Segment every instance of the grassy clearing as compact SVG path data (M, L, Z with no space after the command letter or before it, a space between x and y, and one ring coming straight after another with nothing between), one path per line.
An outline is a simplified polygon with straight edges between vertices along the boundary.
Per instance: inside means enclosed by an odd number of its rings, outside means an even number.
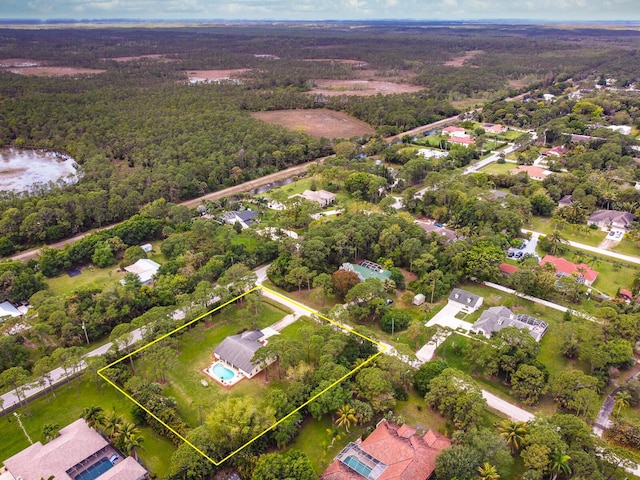
M568 240L596 247L605 239L607 233L600 230L585 229L584 226L564 225L560 224L556 226L550 218L542 217L532 216L524 228L540 232L546 235L552 234L555 230L559 231L561 235Z
M515 164L509 163L500 164L496 162L492 162L478 171L489 174L501 175L504 174L509 174L511 170L517 167Z
M633 241L629 239L625 236L617 245L609 249L615 252L628 255L639 256L640 258L640 249Z
M115 285L124 277L126 272L120 270L119 266L112 266L104 268L99 268L92 265L82 269L82 274L71 278L66 272L56 277L47 279L47 283L49 287L49 291L56 296L63 296L67 297L77 290L88 288L94 288L102 290L109 286Z
M94 405L101 406L106 413L114 410L121 414L127 421L133 421L130 412L132 403L110 386L105 384L101 391L88 379L81 378L56 390L56 398L48 396L31 402L26 413L32 412L27 416L22 416L22 422L33 441L40 441L42 428L47 423L56 422L62 427L80 418L83 408ZM176 447L166 439L158 435L148 427L141 427L140 432L144 439L143 448L139 450L139 456L150 471L160 478L166 474L169 468L171 456ZM2 434L0 438L0 450L3 460L30 446L16 421L7 416L0 419Z
M288 197L292 195L299 194L303 193L306 190L310 189L313 181L313 176L308 178L303 178L301 179L274 189L268 192L267 191L267 196L274 198L283 197Z
M215 314L212 319L213 326L207 329L202 325L193 327L177 339L179 353L172 368L167 373L167 383L164 394L176 398L180 414L190 426L200 425L201 420L206 417L209 407L227 396L247 396L260 397L266 388L263 374L250 380L243 380L228 390L219 385L202 372L213 362L213 349L226 337L251 328L264 328L282 319L287 313L265 302L263 311L255 325L247 314L246 307L229 306ZM200 380L206 379L209 387L204 387Z

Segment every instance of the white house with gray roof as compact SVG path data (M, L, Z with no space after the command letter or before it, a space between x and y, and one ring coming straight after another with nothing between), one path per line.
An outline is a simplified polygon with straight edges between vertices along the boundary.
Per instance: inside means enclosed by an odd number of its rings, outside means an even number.
M634 220L634 216L632 213L613 210L597 210L588 217L587 222L589 225L594 224L601 228L606 230L611 228L628 229Z
M461 310L467 313L472 313L482 306L483 302L483 297L461 289L454 288L451 293L448 300L448 304L453 304L461 308Z
M509 308L502 306L498 306L489 308L481 314L480 318L475 322L471 328L471 332L483 335L489 339L495 333L505 328L510 326L528 330L532 337L538 342L542 339L548 327L547 323L536 318L523 314L514 314Z
M214 355L217 359L239 371L243 375L247 378L251 378L258 374L262 370L264 366L258 363L252 362L253 356L258 349L266 345L267 341L263 332L259 330L253 330L226 337L214 350ZM267 363L273 363L274 359Z

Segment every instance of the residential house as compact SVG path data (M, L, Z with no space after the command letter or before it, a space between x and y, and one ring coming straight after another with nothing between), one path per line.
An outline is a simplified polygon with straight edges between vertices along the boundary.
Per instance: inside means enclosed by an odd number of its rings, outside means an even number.
M486 132L496 134L501 134L506 132L507 131L507 127L502 125L496 124L484 124L482 127Z
M145 253L149 253L153 251L153 247L152 244L148 243L147 243L140 246Z
M592 285L598 277L598 272L592 269L586 264L582 263L580 264L576 264L563 258L547 255L540 261L540 265L544 265L550 263L554 265L556 270L556 276L560 277L563 276L570 276L575 274L579 283L582 283L588 286Z
M265 334L259 330L253 330L226 337L214 350L214 354L215 358L229 365L239 371L245 378L251 378L258 374L263 369L263 365L252 362L252 358L257 350L266 344Z
M588 217L587 222L590 225L594 224L603 230L607 230L611 228L628 229L635 218L632 213L613 210L597 210Z
M573 203L573 200L572 195L566 195L560 199L558 203L558 207L561 208L569 206Z
M142 480L148 478L148 472L132 457L125 457L100 434L88 426L84 419L80 419L59 430L59 436L45 444L37 442L4 461L4 472L0 469L0 479L5 480L39 480L53 477L57 480L72 480L90 478L96 480Z
M440 150L423 148L418 150L418 154L428 159L433 158L444 158L448 156L450 152Z
M556 146L544 152L541 152L541 155L546 156L552 155L558 157L560 157L569 152L568 148L563 145L559 145L561 146Z
M538 343L546 332L549 324L536 318L523 314L515 314L505 306L490 307L482 313L479 319L475 322L471 328L471 332L483 335L489 339L494 334L507 327L513 326L522 329L526 329Z
M514 273L520 269L516 266L509 264L505 263L501 263L499 266L499 270L502 275L506 277L510 276Z
M475 144L475 142L471 137L467 136L463 137L452 137L448 139L448 142L455 144L461 145L467 147L468 147Z
M551 103L555 102L556 96L552 94L547 93L542 95L545 102Z
M632 301L634 296L633 295L632 291L631 291L627 289L619 289L618 296L622 298L626 301L628 302Z
M434 224L421 221L416 221L417 224L424 229L426 233L434 233L437 235L441 236L445 239L445 243L449 243L456 242L458 238L454 231L442 226L438 226Z
M468 137L468 136L464 128L452 126L449 126L442 129L442 133L449 136L450 137L459 138L463 138Z
M257 222L256 218L259 214L258 212L250 210L246 210L242 211L231 211L224 214L220 217L220 221L227 224L234 225L238 222L243 230L247 228Z
M448 299L448 304L454 304L459 307L462 306L462 310L467 313L472 313L479 309L483 302L483 297L461 289L454 288L451 293Z
M329 205L334 203L336 198L336 194L323 190L311 191L313 190L305 190L300 196L305 199L311 201L318 203L320 206L325 207Z
M513 176L519 174L517 173L526 172L530 179L542 181L549 175L554 173L550 171L537 166L531 165L521 165L516 168L511 170L510 172Z
M161 265L154 261L149 259L139 259L133 264L125 267L125 271L137 275L143 285L148 285L152 283L152 278L158 271ZM120 282L124 284L124 279Z
M432 476L435 469L435 461L438 454L451 445L450 440L433 430L424 431L405 425L399 427L384 419L377 424L376 429L363 440L349 443L335 458L333 462L320 476L321 480L426 480Z
M618 132L624 135L630 135L632 131L632 127L631 126L623 125L611 125L606 127L606 128L616 132Z
M22 314L13 304L8 301L0 303L0 321L6 317L10 317L14 318L22 316Z

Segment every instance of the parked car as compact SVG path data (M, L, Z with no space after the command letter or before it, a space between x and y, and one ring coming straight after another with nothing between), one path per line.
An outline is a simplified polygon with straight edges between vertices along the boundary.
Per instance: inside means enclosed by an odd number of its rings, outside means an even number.
M444 226L440 223L437 222L433 224L435 225L435 226L440 228Z
M391 299L386 299L385 304L385 305L389 305L393 303L393 300Z
M515 253L514 257L518 259L522 257L523 256L523 252L519 251Z
M511 250L509 250L507 254L508 257L511 258L514 256L515 252Z

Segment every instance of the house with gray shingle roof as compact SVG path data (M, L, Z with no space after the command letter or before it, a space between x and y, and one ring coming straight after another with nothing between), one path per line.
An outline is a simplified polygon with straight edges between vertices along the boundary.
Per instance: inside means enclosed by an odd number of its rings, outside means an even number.
M266 345L266 341L264 333L259 330L253 330L226 337L214 350L214 356L219 360L229 365L242 373L247 378L251 378L258 374L263 369L263 365L252 362L253 356L258 349Z
M509 308L502 306L488 308L472 326L471 332L481 334L489 339L495 333L507 327L513 326L522 329L527 329L534 339L539 342L546 332L549 324L536 318L521 314L514 314Z
M634 216L632 213L613 210L597 210L588 217L587 222L589 225L594 224L603 229L615 228L628 229L631 224L634 220Z
M448 304L457 304L457 306L462 306L462 310L468 313L472 313L478 309L482 305L483 301L483 297L461 289L454 288L451 293L448 299Z

